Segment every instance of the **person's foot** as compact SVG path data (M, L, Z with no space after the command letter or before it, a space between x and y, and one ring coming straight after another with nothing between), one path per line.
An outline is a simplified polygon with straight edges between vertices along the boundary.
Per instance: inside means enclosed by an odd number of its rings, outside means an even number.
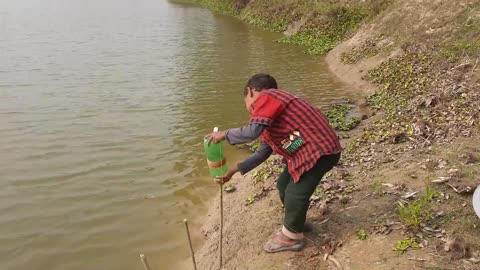
M304 226L304 232L310 232L314 230L314 223L312 221L306 220ZM281 228L280 229L281 231Z
M265 243L263 248L265 252L270 253L274 253L284 251L300 251L304 249L305 244L303 239L296 240L286 237L281 231L276 233Z

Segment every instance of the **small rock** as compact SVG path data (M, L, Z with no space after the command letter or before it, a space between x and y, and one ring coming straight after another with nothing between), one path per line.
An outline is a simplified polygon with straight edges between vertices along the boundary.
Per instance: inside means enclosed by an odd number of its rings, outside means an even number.
M225 192L230 193L231 193L237 190L236 186L232 185L229 185L224 188Z

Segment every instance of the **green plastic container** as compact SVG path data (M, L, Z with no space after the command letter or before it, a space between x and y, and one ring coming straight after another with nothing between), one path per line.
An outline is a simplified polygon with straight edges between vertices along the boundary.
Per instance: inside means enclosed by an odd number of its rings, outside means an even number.
M204 138L204 149L207 157L207 161L209 166L209 170L212 177L223 176L226 174L228 169L226 163L224 155L224 146L223 142L217 143L211 142L209 146L207 138ZM214 132L218 131L218 127L214 128Z

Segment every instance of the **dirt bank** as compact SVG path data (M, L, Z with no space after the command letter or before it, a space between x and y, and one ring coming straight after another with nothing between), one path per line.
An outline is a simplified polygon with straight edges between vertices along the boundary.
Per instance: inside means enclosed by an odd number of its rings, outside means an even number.
M307 235L309 240L307 248L303 252L268 255L262 252L262 245L274 230L281 226L283 213L275 187L275 164L269 164L257 173L233 179L237 191L225 195L225 218L224 269L480 269L480 224L471 207L471 194L480 181L480 165L479 106L475 103L480 97L479 77L480 73L480 1L423 1L419 0L387 1L322 1L311 2L258 0L254 1L207 1L210 7L218 7L219 3L229 5L230 14L269 30L286 31L290 37L287 41L305 45L310 53L322 53L329 51L326 59L333 73L346 83L365 93L365 102L374 112L342 141L345 148L342 164L323 180L311 200L310 219L314 221L315 230ZM218 200L212 205L202 231L206 244L198 251L199 269L218 269L217 251L218 239ZM340 264L341 268L330 259L324 260L329 253ZM343 29L340 35L331 35L339 28Z

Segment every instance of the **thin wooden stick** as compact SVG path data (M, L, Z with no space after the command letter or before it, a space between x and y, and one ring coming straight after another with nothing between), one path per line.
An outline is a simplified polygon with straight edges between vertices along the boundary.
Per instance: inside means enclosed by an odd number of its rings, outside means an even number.
M188 220L186 219L184 219L184 223L188 239L192 259L194 270L197 270L195 257L190 234L188 226Z
M219 269L221 270L223 266L223 255L222 257L223 251L223 186L222 184L218 185L220 186L220 230L219 249Z
M144 254L140 254L140 258L144 267L145 270L150 270L150 269L146 256Z

